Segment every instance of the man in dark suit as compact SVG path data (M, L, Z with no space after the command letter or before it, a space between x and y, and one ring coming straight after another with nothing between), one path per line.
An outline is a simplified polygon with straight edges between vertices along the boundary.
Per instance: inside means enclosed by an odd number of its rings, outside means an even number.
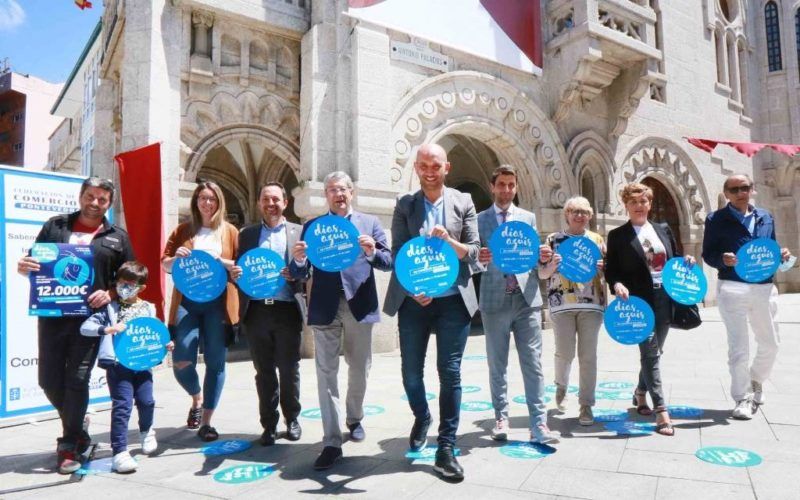
M395 207L392 223L392 254L396 254L407 241L422 234L444 240L454 249L459 259L459 273L453 287L435 298L419 295L412 295L403 289L393 272L383 310L391 316L398 312L403 383L415 420L409 439L411 449L420 450L426 446L427 432L432 420L425 394L423 371L428 340L432 331L436 331L437 355L437 368L440 380L440 419L438 445L434 469L445 477L458 480L463 479L463 470L453 454L460 414L461 392L460 364L469 334L471 318L479 308L471 278L472 266L476 266L480 245L476 213L471 196L444 186L445 177L451 168L444 149L437 144L423 144L418 150L414 168L420 180L421 191L400 197Z
M301 428L297 420L301 407L299 398L300 380L299 367L302 324L302 317L300 307L295 296L301 292L301 282L290 278L287 267L282 271L287 281L274 297L264 300L254 300L239 290L240 317L247 339L256 373L255 379L259 403L260 420L263 430L260 441L265 447L275 443L279 415L278 408L279 402L287 426L286 439L297 442L301 436ZM301 225L287 222L283 215L288 203L287 194L283 185L277 182L269 182L261 188L258 202L262 217L262 222L243 228L239 234L239 255L258 247L271 249L289 261L290 250L300 237ZM236 265L230 272L236 280L241 276L242 269Z
M364 416L363 405L368 374L371 364L372 325L380 320L374 269L387 271L392 269L392 257L383 228L376 217L354 211L351 205L354 189L352 180L346 172L337 171L327 175L323 181L330 214L348 218L360 233L358 241L362 251L355 263L341 272L326 272L309 263L306 256L306 242L300 241L293 246L293 259L290 265L291 275L297 279L306 279L311 273L311 288L309 296L308 321L314 332L318 390L324 435L322 452L315 462L314 468L320 470L329 468L342 454L341 410L337 378L339 363L339 353L343 350L348 367L348 387L346 399L346 424L350 432L350 439L359 442L365 440L365 432L361 422ZM304 234L312 220L304 225Z

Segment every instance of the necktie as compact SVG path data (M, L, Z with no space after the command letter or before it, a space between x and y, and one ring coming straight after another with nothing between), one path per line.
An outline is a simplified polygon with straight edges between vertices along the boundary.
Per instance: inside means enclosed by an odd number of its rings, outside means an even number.
M509 294L521 291L516 277L514 274L508 274L504 276L506 281L505 293ZM504 210L500 212L500 215L503 223L506 222L508 215L508 210Z

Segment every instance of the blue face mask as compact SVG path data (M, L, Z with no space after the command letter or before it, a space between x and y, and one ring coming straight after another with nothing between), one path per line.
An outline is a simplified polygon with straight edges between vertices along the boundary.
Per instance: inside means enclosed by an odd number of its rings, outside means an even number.
M116 288L118 296L121 300L128 300L136 296L138 292L140 287L138 285L124 284L117 284Z

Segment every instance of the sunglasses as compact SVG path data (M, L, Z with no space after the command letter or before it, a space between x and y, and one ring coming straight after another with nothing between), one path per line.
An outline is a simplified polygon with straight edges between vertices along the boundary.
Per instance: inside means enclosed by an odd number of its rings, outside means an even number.
M737 186L729 188L727 190L730 194L746 193L750 192L752 188L752 185L743 185L741 186Z

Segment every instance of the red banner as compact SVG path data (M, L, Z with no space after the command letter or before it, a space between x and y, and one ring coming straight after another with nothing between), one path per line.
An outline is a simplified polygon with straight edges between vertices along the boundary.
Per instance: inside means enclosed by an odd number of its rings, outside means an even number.
M165 245L164 222L162 206L162 194L160 144L156 143L134 150L122 153L115 157L118 166L120 181L120 188L126 225L137 260L147 266L149 273L147 288L142 294L142 298L155 304L159 318L164 320L165 274L160 265L161 252Z
M698 138L694 138L684 137L688 142L698 148L711 153L720 144L731 147L741 154L751 157L763 149L768 147L774 150L787 155L792 156L800 154L800 145L777 144L724 141Z

